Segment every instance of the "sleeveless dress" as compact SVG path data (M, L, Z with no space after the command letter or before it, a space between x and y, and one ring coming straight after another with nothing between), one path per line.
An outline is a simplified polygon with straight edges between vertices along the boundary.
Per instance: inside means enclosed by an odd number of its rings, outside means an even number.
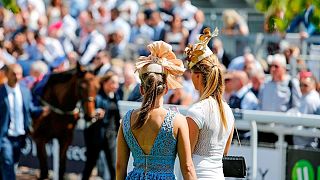
M160 180L168 180L175 179L174 171L174 167L177 150L177 141L174 136L173 131L173 121L175 117L176 112L169 110L165 117L161 127L156 138L149 154L145 154L139 145L132 132L130 122L130 118L133 110L128 111L123 119L123 127L124 137L129 148L132 154L134 160L133 164L134 168L131 172L129 172L126 178L128 180L134 179L134 180L138 179L143 180L147 179Z
M206 99L192 105L187 113L187 117L192 118L199 128L199 137L192 156L198 180L225 180L222 167L222 159L225 146L229 136L233 128L234 121L234 117L232 111L227 103L223 102L223 108L224 108L227 121L227 129L225 129L220 121L219 107L217 102L214 98L210 97Z

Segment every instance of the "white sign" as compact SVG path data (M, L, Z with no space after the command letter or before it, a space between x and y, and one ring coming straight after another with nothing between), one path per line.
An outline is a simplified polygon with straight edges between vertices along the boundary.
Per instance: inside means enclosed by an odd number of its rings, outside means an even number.
M281 178L281 162L282 158L280 150L272 148L268 148L258 147L257 156L257 179L255 180L262 180L277 179ZM247 178L245 179L250 179L252 171L252 151L250 147L248 146L231 146L231 148L228 154L228 155L233 156L244 156L245 158L247 169ZM233 178L225 178L229 180Z

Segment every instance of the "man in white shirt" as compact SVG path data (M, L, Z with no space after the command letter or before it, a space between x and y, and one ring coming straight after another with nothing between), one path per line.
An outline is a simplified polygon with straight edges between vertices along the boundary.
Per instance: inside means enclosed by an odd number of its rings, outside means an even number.
M94 21L91 19L90 21L84 22L83 27L82 27L85 32L87 32L87 35L83 40L80 45L79 50L80 56L81 56L79 61L81 65L86 65L90 63L98 52L101 50L105 49L106 45L106 42L104 37L101 33L96 30L95 29L96 25Z
M38 50L40 51L46 63L49 64L53 62L56 58L63 57L65 56L65 53L61 44L57 39L49 37L46 37L42 35L38 32L36 32L35 37L35 38L37 45Z
M229 100L229 106L232 108L237 108L242 109L253 110L257 109L258 105L258 100L251 90L250 91L249 80L248 75L243 71L235 71L231 73L231 83L233 87L232 88L234 91Z
M129 42L131 32L131 28L129 24L123 19L120 17L120 13L118 9L116 8L115 8L111 10L111 21L104 26L105 28L105 35L109 36L117 31L122 31L124 37L123 40L125 43Z
M110 58L111 58L109 53L106 51L100 51L96 56L93 61L93 65L95 66L94 74L98 76L102 76L106 74L111 68Z
M193 17L198 9L198 8L192 5L190 1L191 0L179 0L177 4L177 5L174 10L174 14L178 13L180 17L184 20L183 23L184 27L185 27L189 30L191 30L195 28L196 23Z

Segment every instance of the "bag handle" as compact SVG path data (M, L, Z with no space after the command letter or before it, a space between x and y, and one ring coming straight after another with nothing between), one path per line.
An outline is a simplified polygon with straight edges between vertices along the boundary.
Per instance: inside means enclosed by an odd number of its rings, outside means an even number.
M241 144L238 132L235 121L234 123L234 128L236 131L237 138L239 146L241 147Z

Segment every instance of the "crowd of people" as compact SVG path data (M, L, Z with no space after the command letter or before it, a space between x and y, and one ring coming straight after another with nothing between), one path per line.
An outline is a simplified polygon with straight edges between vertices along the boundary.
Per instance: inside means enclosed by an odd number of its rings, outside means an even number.
M115 142L120 120L119 108L117 104L118 100L133 101L145 101L145 96L140 91L140 87L147 88L143 82L147 77L139 77L134 63L141 56L146 56L150 55L147 45L155 41L164 41L172 46L172 50L178 59L182 59L184 64L188 64L187 58L184 51L188 44L194 44L198 42L199 35L207 28L204 12L191 4L190 0L165 0L161 1L145 0L138 1L130 0L54 0L48 1L26 0L19 0L20 13L14 14L1 6L0 11L0 84L8 84L12 78L12 72L21 67L21 77L14 77L22 86L26 86L33 94L34 98L39 95L36 87L43 87L49 74L62 72L74 67L78 63L91 69L100 79L101 89L98 97L109 103L100 103L97 107L107 110L104 120L92 123L85 131L86 142L90 144L88 162L84 171L83 179L88 179L98 157L99 151L104 150L108 155L110 172L114 171L112 164L115 164ZM224 86L219 86L219 97L213 96L219 102L214 106L222 107L220 100L228 103L231 108L268 111L283 112L294 114L320 114L319 82L313 72L301 63L297 76L289 75L290 69L290 59L299 57L300 49L296 46L284 42L279 44L279 48L270 52L269 56L263 61L257 59L255 55L241 48L240 56L232 59L226 52L221 39L215 37L208 42L208 48L216 55L217 59L222 65L219 69L223 75ZM158 93L163 95L162 103L189 106L201 100L207 99L209 104L211 95L200 93L199 88L203 88L207 85L193 84L194 74L204 73L202 68L195 69L190 67L176 81L183 85L178 88L169 88L168 93ZM234 10L226 10L223 14L224 26L219 33L229 36L244 36L249 34L249 29L244 18ZM201 128L207 123L206 119L198 119L197 106L192 106L194 110L189 118L195 122L189 126ZM302 146L317 147L316 139L293 138L294 143ZM199 154L206 153L199 150L191 138L191 149ZM200 137L199 129L195 128L191 131ZM90 141L92 136L96 136L99 142ZM13 113L15 109L11 105L7 112ZM226 112L216 111L223 117ZM222 128L231 128L223 124ZM205 83L215 83L209 80ZM138 116L140 112L131 116ZM109 133L107 138L103 135ZM201 76L209 76L207 73ZM134 125L140 127L139 123Z

